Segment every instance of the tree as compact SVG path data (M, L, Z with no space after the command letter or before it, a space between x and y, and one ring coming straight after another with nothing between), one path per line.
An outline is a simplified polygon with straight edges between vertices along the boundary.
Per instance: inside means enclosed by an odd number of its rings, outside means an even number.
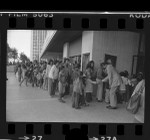
M16 48L12 48L11 52L12 54L11 55L14 60L14 64L15 62L15 61L18 57L18 52Z
M27 61L29 61L29 59L22 51L20 54L20 60L24 62Z
M12 57L12 49L7 42L7 65L9 61L9 59L13 58Z

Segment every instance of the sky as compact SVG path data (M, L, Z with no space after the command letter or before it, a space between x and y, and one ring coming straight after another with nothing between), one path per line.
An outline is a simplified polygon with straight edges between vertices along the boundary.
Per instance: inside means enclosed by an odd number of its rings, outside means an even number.
M24 54L28 55L26 56L30 58L30 54L31 40L31 30L8 30L7 33L7 42L11 48L16 48L18 50L18 54L21 54L19 53L24 52Z

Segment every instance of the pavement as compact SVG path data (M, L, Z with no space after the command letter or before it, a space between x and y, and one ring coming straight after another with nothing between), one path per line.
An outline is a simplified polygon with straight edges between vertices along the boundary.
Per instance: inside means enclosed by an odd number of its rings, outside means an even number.
M58 101L58 95L52 98L49 96L48 91L29 85L28 86L27 88L24 82L21 87L20 87L18 82L13 72L8 72L7 75L8 79L7 84L7 92L6 97L7 95L6 108L6 120L9 122L73 122L102 123L133 123L134 117L134 115L126 111L125 106L126 105L120 104L118 105L118 109L114 110L110 110L106 108L106 104L104 102L100 103L95 101L95 99L92 103L91 102L89 107L81 107L83 108L77 110L71 107L71 96L69 95L65 96L64 101L65 99L66 103L62 103Z

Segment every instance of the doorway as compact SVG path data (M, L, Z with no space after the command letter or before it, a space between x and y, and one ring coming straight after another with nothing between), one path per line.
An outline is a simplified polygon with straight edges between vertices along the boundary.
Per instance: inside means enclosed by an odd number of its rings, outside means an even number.
M117 56L114 56L109 54L105 54L105 58L104 62L107 62L107 60L111 60L113 66L116 67Z

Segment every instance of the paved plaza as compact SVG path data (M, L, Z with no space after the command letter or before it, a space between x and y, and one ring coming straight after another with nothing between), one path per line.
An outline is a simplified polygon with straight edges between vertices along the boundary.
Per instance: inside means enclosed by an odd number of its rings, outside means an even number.
M116 110L112 110L106 109L106 105L103 101L103 103L96 102L94 99L92 103L91 102L89 107L81 107L83 108L77 110L71 107L71 96L67 96L63 99L67 102L66 103L62 103L58 101L58 95L52 98L49 96L48 91L35 87L33 87L29 84L27 88L23 82L21 88L13 72L7 72L8 81L7 82L7 98L6 107L7 117L7 121L14 122L96 122L101 123L105 122L122 123L132 123L134 119L134 115L126 111L125 106L120 104L117 106L120 107Z

